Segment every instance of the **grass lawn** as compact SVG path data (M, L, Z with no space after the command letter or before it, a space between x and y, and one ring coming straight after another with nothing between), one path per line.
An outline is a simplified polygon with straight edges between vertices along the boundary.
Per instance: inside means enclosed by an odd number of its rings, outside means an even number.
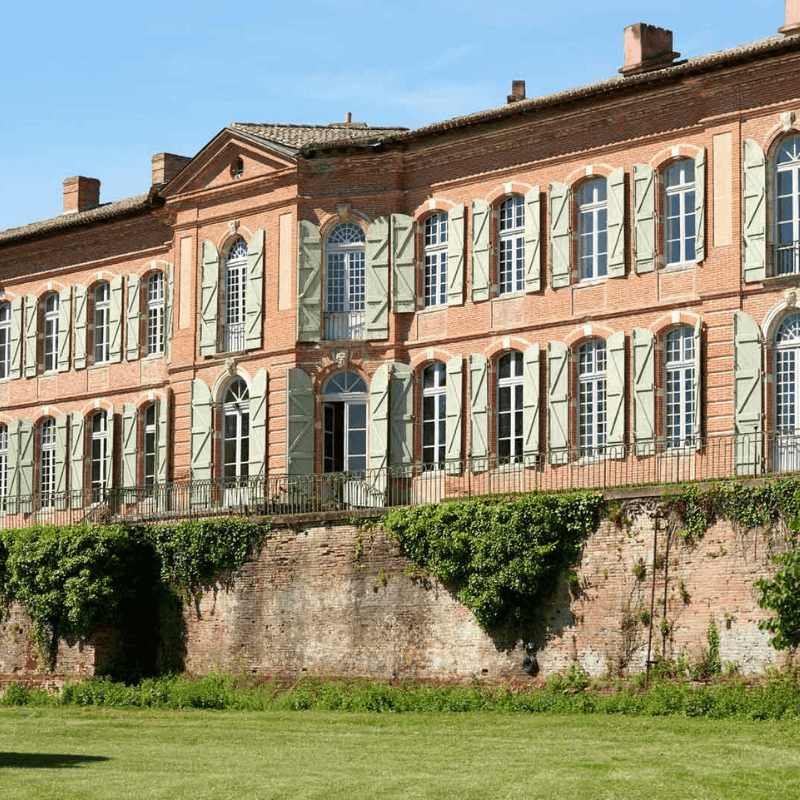
M300 712L191 712L60 708L0 708L0 798L7 800L34 798L107 798L219 800L250 798L570 798L648 798L793 798L800 798L800 722L759 722L658 717L467 714L363 714Z

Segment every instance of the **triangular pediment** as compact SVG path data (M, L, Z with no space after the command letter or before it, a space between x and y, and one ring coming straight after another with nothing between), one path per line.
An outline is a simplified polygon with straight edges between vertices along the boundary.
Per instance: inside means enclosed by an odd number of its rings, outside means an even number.
M296 151L281 144L267 141L227 127L210 141L158 194L168 199L200 191L231 188L240 183L248 182L296 167Z

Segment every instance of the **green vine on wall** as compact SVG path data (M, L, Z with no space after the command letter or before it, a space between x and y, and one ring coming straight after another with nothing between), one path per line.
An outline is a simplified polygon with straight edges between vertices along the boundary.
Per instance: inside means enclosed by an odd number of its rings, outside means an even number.
M391 510L383 520L387 535L401 544L406 554L418 567L428 570L444 583L452 585L460 602L472 611L481 627L489 631L528 620L538 597L554 592L558 575L577 561L582 543L597 526L604 498L598 493L576 492L564 494L533 493L514 497L489 497Z

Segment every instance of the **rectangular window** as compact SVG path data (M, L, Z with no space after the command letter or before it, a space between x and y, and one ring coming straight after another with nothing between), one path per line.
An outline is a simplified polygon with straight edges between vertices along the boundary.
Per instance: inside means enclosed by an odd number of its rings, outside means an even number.
M164 350L164 286L163 275L160 271L149 276L147 284L147 355L163 354Z
M144 421L144 473L143 477L145 486L150 487L156 483L156 457L157 439L156 408L156 404L149 404L145 410Z
M694 339L692 328L682 327L668 333L665 345L665 375L666 447L673 448L692 445L694 443L695 395Z
M43 355L43 371L54 371L58 368L59 310L59 296L55 294L50 294L45 301L44 312Z
M447 303L448 215L442 212L434 214L426 219L424 225L424 294L426 306L441 306Z
M516 195L501 203L498 220L499 234L498 265L499 293L504 294L523 291L524 286L524 261L525 257L524 240L524 215L525 209L523 196Z
M608 249L608 225L607 184L605 178L596 178L582 185L578 195L578 212L580 275L580 280L592 280L607 276Z
M93 359L95 364L105 363L109 361L110 353L109 349L110 343L109 339L110 329L110 288L108 283L100 283L95 292L93 331Z
M40 429L40 495L42 508L52 508L55 504L55 484L56 436L55 423L52 418L44 421Z
M0 379L9 378L11 365L11 307L9 302L0 303Z
M0 425L0 511L6 511L6 502L8 491L8 430L6 425Z
M668 167L665 174L665 262L667 266L695 262L695 238L696 230L695 207L695 186L694 161L687 159L676 162Z
M581 458L601 455L606 441L607 425L606 388L606 345L602 340L593 339L580 348L578 354L578 397L579 419L579 446Z

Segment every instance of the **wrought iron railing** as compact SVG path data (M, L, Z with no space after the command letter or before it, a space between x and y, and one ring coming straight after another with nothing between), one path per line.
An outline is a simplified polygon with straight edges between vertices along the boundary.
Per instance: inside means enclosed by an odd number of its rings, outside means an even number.
M269 475L232 480L180 481L144 487L122 487L103 491L91 490L0 497L0 526L21 527L37 523L66 524L84 521L141 521L211 517L224 515L267 516L319 515L328 512L346 512L430 503L482 495L579 488L609 489L741 477L761 477L771 473L800 473L800 433L755 433L707 437L695 445L669 449L663 441L609 446L589 458L573 447L503 460L491 457L430 464L418 463L351 473L330 473L310 475Z
M785 275L796 274L800 272L800 242L789 242L791 243L777 244L772 244L772 275Z

